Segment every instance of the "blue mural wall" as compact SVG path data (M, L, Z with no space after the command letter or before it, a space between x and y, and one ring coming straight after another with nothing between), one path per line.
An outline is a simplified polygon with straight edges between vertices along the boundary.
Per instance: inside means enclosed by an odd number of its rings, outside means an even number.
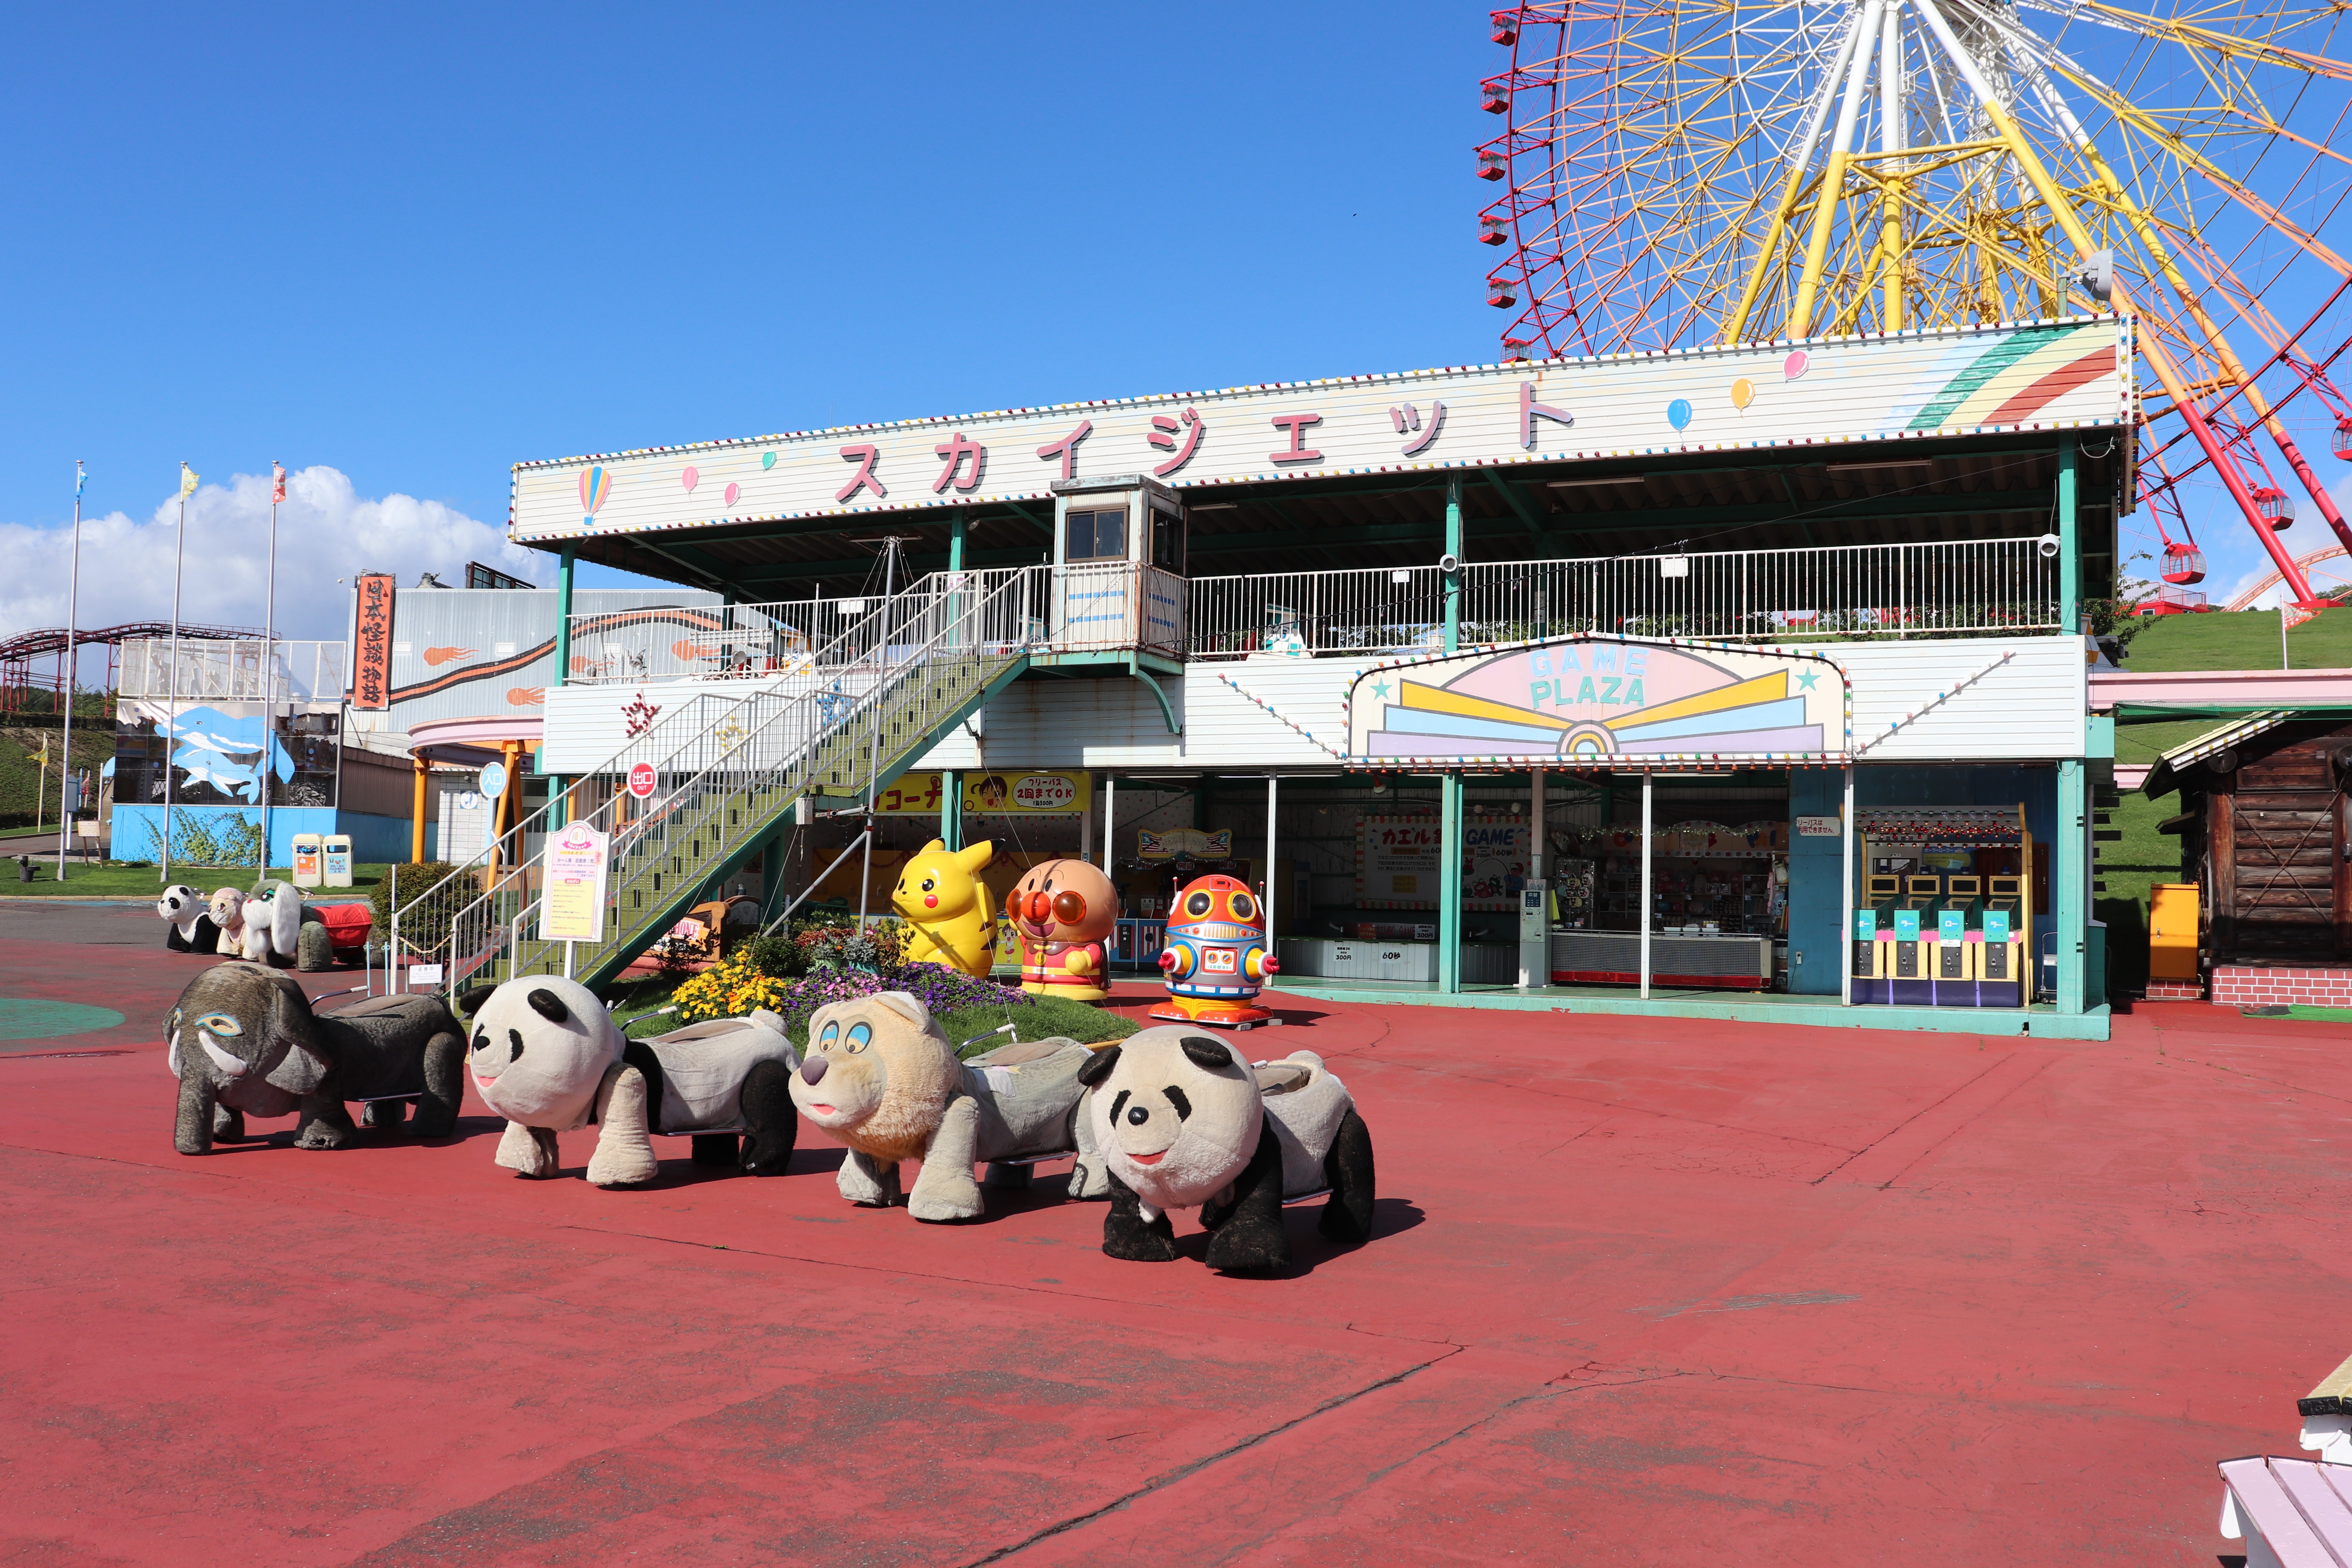
M297 834L351 835L355 862L406 862L411 846L411 824L404 818L319 807L273 806L270 815L271 864L282 868L291 864L291 840ZM153 860L165 816L162 805L119 803L112 808L112 854L118 859ZM258 828L259 810L203 805L174 805L174 838L187 845L192 828L212 842L220 843Z

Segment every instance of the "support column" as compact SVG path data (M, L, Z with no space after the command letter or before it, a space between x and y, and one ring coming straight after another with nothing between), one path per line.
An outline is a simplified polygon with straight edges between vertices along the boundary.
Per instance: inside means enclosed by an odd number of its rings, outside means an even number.
M2058 763L2057 811L2051 877L2057 968L2056 1005L2061 1014L2079 1014L2086 1010L2086 952L2089 896L2089 813L2087 809L2087 768L2081 759L2062 759ZM2028 971L2038 969L2039 957L2029 943Z
M951 514L948 568L949 572L961 572L964 567L968 525L966 514L961 510Z
M962 848L961 815L962 784L961 772L944 769L940 773L941 794L940 822L940 837L944 847L950 851Z
M1464 524L1461 502L1461 480L1451 478L1447 483L1445 510L1445 554L1458 563L1454 569L1443 573L1444 615L1444 646L1446 652L1455 651L1459 645L1460 597L1460 575L1458 565L1464 549Z
M1275 957L1276 928L1276 918L1277 900L1276 865L1277 840L1277 776L1269 773L1266 779L1265 874L1262 898L1267 957Z
M1465 784L1461 773L1447 773L1440 777L1440 816L1441 859L1439 889L1437 989L1445 994L1461 992L1461 946L1463 931L1463 877Z
M426 857L426 813L430 766L428 755L419 749L413 753L414 779L411 862L423 862Z
M1545 836L1545 814L1547 780L1546 770L1539 766L1532 769L1530 852L1528 876L1531 879L1541 879L1547 847Z
M2059 598L2061 631L2067 636L2078 635L2082 629L2081 579L2081 557L2078 521L2078 488L2077 450L2072 439L2059 452L2056 485L2060 568Z
M555 674L550 689L568 684L571 666L571 627L575 560L573 548L564 547L560 553L557 592L555 645ZM551 775L549 780L551 795L551 812L549 819L550 829L558 829L569 825L571 802L568 786L571 780L560 775Z
M1114 776L1106 773L1104 777L1104 794L1102 868L1108 876L1111 871L1115 855L1115 801L1116 784Z
M1641 889L1639 898L1639 996L1647 1001L1651 991L1654 886L1654 842L1653 834L1654 775L1647 771L1643 774L1640 828L1642 847L1641 861Z
M1843 789L1841 823L1843 879L1841 940L1837 949L1842 978L1840 990L1842 1005L1851 1005L1856 936L1856 877L1854 821L1855 805L1855 773L1850 763L1843 769Z

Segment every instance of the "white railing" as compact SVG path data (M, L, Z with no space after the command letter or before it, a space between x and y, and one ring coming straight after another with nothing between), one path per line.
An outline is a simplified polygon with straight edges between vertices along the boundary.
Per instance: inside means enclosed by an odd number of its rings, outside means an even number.
M1072 563L1055 570L1051 639L1055 651L1141 649L1181 659L1184 652L1187 609L1184 580L1173 573L1132 562Z
M878 596L741 604L730 606L697 605L650 606L609 613L580 613L571 617L569 684L640 683L697 676L758 677L785 672L807 662L813 649L847 633L882 602Z
M1822 637L1890 637L2057 629L2058 560L2043 554L2036 537L1997 540L1475 563L1459 572L1460 641L1465 645L1534 639L1579 632L1754 641ZM1391 653L1443 647L1446 586L1435 565L1193 579L1190 584L1189 656L1195 658L1237 658L1262 651L1326 654Z
M632 920L648 918L677 887L699 885L701 865L768 826L793 799L814 789L866 785L968 697L971 675L1024 653L1044 621L1045 568L935 574L875 607L790 673L735 694L701 693L678 716L667 716L572 788L568 816L612 835L613 942L633 940ZM515 959L522 916L540 895L540 866L512 863L514 847L557 827L567 802L557 800L422 896L402 900L391 927L394 949L442 966L444 985L454 986L506 954ZM619 787L619 779L642 762L655 769L655 792L641 801Z
M341 641L181 638L176 647L169 637L126 640L121 646L117 696L153 700L299 702L336 700L344 690L344 645Z

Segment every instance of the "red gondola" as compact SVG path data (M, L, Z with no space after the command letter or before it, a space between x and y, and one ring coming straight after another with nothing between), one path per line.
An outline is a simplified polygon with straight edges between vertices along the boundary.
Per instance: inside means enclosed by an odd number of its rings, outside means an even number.
M2205 579L2206 562L2201 551L2193 543L2168 541L2164 547L2160 575L2166 583L2175 584L2194 584Z
M2352 461L2352 415L2338 416L2331 439L2331 448L2335 456L2340 459Z
M2273 485L2256 486L2250 493L2259 513L2276 531L2282 531L2292 526L2295 517L2295 510L2292 497Z

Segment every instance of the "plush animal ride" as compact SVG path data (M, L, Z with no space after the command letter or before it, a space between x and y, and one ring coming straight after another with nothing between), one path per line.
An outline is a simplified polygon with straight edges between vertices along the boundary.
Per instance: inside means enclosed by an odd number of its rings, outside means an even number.
M992 861L992 842L983 841L958 851L949 851L941 839L934 839L906 864L892 895L893 910L913 928L905 956L910 962L935 963L979 978L988 978L993 961L993 921L985 888L976 878Z
M241 956L251 962L272 963L283 968L296 963L299 954L299 938L304 924L305 906L300 891L284 880L265 879L243 896L241 910Z
M175 885L166 889L154 906L158 916L167 922L166 945L168 951L213 954L218 952L219 933L211 918L209 903L198 889L185 885Z
M1130 1261L1167 1261L1178 1257L1168 1210L1197 1207L1211 1237L1205 1261L1214 1269L1239 1271L1281 1268L1292 1258L1282 1214L1285 1202L1329 1191L1318 1227L1329 1239L1355 1244L1369 1238L1375 1194L1370 1136L1343 1084L1309 1051L1253 1068L1230 1046L1187 1026L1149 1028L1095 1056L1080 1071L1089 1089L1087 1117L1113 1204L1104 1229L1104 1253Z
M626 1040L602 1003L584 986L556 977L527 977L467 992L459 1000L471 1023L467 1066L483 1102L509 1121L495 1163L534 1180L559 1174L558 1132L594 1123L600 1130L586 1180L601 1187L641 1186L659 1174L651 1135L691 1135L696 1164L734 1166L761 1176L786 1171L798 1132L787 1080L799 1061L777 1016L763 1010L746 1017L707 1022L650 1039Z
M216 889L211 896L208 905L209 917L217 933L215 951L223 956L240 957L244 956L244 932L246 895L237 889L226 887Z
M886 1207L898 1200L900 1162L919 1159L922 1168L908 1198L908 1212L919 1220L940 1222L979 1217L985 1208L973 1164L988 1163L990 1186L1024 1184L1029 1163L1091 1147L1079 1110L1084 1093L1078 1072L1093 1053L1067 1037L1016 1044L962 1063L923 1003L905 992L886 992L819 1008L811 1017L808 1049L790 1089L800 1113L850 1151L836 1181L843 1196L858 1205Z
M1109 995L1105 938L1112 934L1118 916L1118 892L1107 875L1088 861L1055 858L1030 868L1006 899L1005 910L1019 935L1024 990L1085 1002L1103 1001Z
M1167 977L1168 1001L1149 1014L1154 1019L1247 1028L1281 1022L1273 1013L1254 1004L1268 977L1279 971L1261 922L1264 913L1246 884L1227 875L1213 874L1193 880L1177 895L1158 963Z
M455 1125L461 1098L464 1043L458 1024L438 998L426 995L375 996L333 1011L315 1013L294 979L261 965L237 961L211 966L191 982L166 1021L167 1063L180 1082L174 1144L182 1154L206 1153L215 1139L242 1139L246 1114L270 1117L299 1113L296 1145L308 1149L345 1148L357 1134L345 1102L365 1102L373 1127L397 1126L405 1116L405 1101L417 1101L414 1129L420 1138L445 1137Z

